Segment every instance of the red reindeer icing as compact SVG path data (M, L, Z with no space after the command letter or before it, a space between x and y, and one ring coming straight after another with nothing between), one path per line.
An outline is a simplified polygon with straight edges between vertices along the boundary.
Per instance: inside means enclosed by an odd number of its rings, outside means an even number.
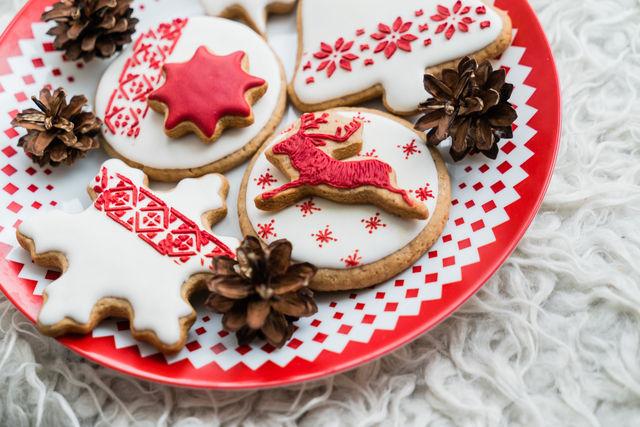
M299 178L276 189L263 193L262 198L268 199L286 190L302 186L315 186L323 184L342 189L353 189L368 185L400 194L409 206L415 205L405 190L396 188L391 183L390 174L394 171L388 164L376 159L366 159L355 161L341 161L330 156L317 147L326 145L323 139L339 142L345 142L362 126L362 122L354 120L343 128L345 132L342 136L342 127L338 127L335 134L311 133L305 133L311 129L319 129L321 124L329 123L326 119L330 114L326 113L316 119L315 114L311 113L301 116L301 125L297 132L283 141L274 145L272 149L274 154L286 154L289 158L292 165L299 173Z

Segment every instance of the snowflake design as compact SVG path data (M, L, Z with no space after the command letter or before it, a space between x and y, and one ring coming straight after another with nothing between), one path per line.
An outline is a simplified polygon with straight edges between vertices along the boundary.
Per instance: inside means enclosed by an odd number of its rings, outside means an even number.
M375 154L376 150L374 148L373 150L369 152L365 152L364 154L360 154L360 153L356 156L363 157L370 157L377 158L379 157Z
M421 188L417 190L415 194L417 198L423 201L427 200L429 198L436 198L433 194L432 190L429 189L430 184L428 183L427 183L424 188Z
M365 228L369 230L369 234L372 234L374 230L376 230L381 227L386 227L387 225L382 222L379 218L380 213L376 213L375 216L372 217L368 220L362 219L361 221L362 223L366 223Z
M296 205L297 208L298 206L303 214L303 217L306 217L307 215L311 215L316 211L321 211L321 208L316 207L315 203L313 202L313 198L310 198L309 201L305 202L304 203L300 205Z
M359 257L358 254L359 250L356 250L354 254L349 256L345 259L346 258L342 258L341 261L345 262L347 268L352 268L361 265L360 259L361 261L362 257Z
M344 38L339 38L334 45L334 48L326 43L321 43L321 50L313 55L316 59L328 59L320 63L316 71L321 71L325 69L327 70L327 76L330 78L337 69L336 62L337 60L340 67L347 71L352 72L351 61L359 59L359 57L351 53L344 53L350 50L354 43L353 41L345 43Z
M363 122L364 123L371 123L371 121L367 119L363 116L361 112L358 112L358 115L354 117L354 118Z
M269 170L268 168L266 173L261 175L258 179L254 179L257 183L257 185L262 187L263 191L268 185L269 187L274 183L278 181L269 173L270 168Z
M332 241L336 241L339 240L330 236L334 233L333 232L329 230L329 225L327 225L324 231L320 230L316 234L312 234L312 237L316 237L316 242L320 242L319 247L321 248L323 247L322 243L328 243Z
M389 59L394 55L398 48L408 52L412 51L410 43L418 39L417 37L411 34L404 34L412 27L412 22L403 22L399 16L393 24L393 30L388 26L381 23L378 27L379 33L375 33L371 35L372 38L380 42L375 49L373 53L378 53L384 51L386 58ZM386 40L388 36L390 40Z
M477 21L467 16L459 20L457 19L469 13L472 7L467 6L463 7L462 2L458 0L454 5L451 11L446 7L439 5L437 6L438 14L431 16L431 20L438 22L446 21L437 27L435 34L439 34L445 31L445 37L449 40L451 39L456 31L455 21L458 21L457 24L458 29L463 32L469 32L469 25ZM475 13L482 14L480 8L478 8Z
M407 159L412 155L417 154L415 153L421 154L421 152L415 144L415 139L411 141L412 142L403 146L399 145L398 144L398 148L402 148L403 151L406 156L405 159Z
M273 223L274 225L275 220L272 219L270 223L268 223L262 224L258 223L259 232L258 233L261 238L266 239L271 235L275 237L277 237L277 233L274 233L274 228Z

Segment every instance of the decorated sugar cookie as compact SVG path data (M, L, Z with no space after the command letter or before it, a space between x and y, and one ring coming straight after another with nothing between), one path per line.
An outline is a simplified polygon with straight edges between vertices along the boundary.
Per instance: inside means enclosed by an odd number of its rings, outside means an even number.
M145 172L153 179L165 181L176 181L186 177L197 177L209 173L226 171L247 160L273 131L281 119L286 103L286 87L283 70L276 55L262 38L245 25L225 19L209 17L192 17L165 22L145 32L109 66L99 82L96 94L94 110L103 121L102 142L108 153ZM175 139L164 133L165 115L150 108L148 101L159 103L167 105L169 113L167 119L168 129L199 130L211 143L206 145L196 133L188 133ZM234 86L233 94L222 90L207 78L221 71L226 76L220 77ZM162 74L162 69L178 71L167 80ZM187 85L186 89L176 89L172 77ZM219 132L223 127L235 124L244 126ZM211 70L211 62L222 66L215 72ZM241 122L234 122L242 116Z
M242 234L258 236L265 245L279 239L288 239L293 245L292 260L312 263L320 269L309 287L315 290L327 291L363 288L382 282L414 264L438 239L447 221L451 196L449 178L445 165L437 149L426 147L424 134L414 131L410 123L388 114L373 110L341 108L322 113L305 115L285 131L272 137L255 156L244 177L239 197L238 209ZM340 142L335 139L344 139L347 144L340 153L326 164L346 164L374 160L366 170L376 170L379 165L385 165L395 171L394 189L406 192L408 198L424 206L428 214L428 219L408 219L389 212L373 203L348 204L335 202L318 193L308 194L303 198L280 209L267 211L258 208L255 202L266 194L279 194L278 190L299 179L292 173L285 174L271 162L266 153L270 150L277 156L279 144L285 144L289 153L306 151L309 138L314 149L335 151ZM402 194L387 189L376 197L392 200L400 205L407 204ZM319 168L312 166L314 172L323 175L334 166ZM378 176L382 182L391 176L388 172ZM298 134L301 128L305 136L291 137ZM293 144L298 144L299 150L294 150Z
M148 95L148 104L155 111L165 114L164 131L168 136L176 138L191 132L195 133L205 142L209 143L218 139L226 127L248 127L255 122L251 106L267 92L268 84L262 79L248 75L248 56L243 52L236 52L227 56L216 56L205 47L200 46L191 60L184 63L170 63L163 66L164 84Z
M289 13L295 6L296 0L200 0L208 15L232 19L240 19L260 34L264 36L266 29L266 19L268 13Z
M476 58L479 62L496 57L507 48L511 39L511 21L506 13L480 0L406 0L402 1L372 0L299 0L298 16L299 51L295 76L289 86L289 93L294 105L303 111L317 111L338 106L345 106L381 96L387 109L399 115L416 114L419 103L424 101L423 77L425 73L437 74L445 67L451 68L466 55Z
M222 175L213 174L197 179L182 180L174 190L164 193L151 190L147 187L147 178L142 171L130 167L115 158L105 162L87 189L95 203L82 213L73 215L55 211L25 220L18 228L17 237L22 247L29 250L35 263L42 266L57 267L63 271L62 276L47 287L43 294L43 305L36 324L45 335L57 336L69 333L88 333L103 319L110 316L124 317L130 319L132 335L135 339L149 342L166 355L176 353L184 347L188 331L197 316L187 299L197 289L203 289L210 274L212 257L220 255L235 257L235 250L240 242L234 238L216 236L210 232L211 225L226 216L225 200L229 185Z
M379 159L369 156L357 156L362 148L363 122L357 119L348 119L336 113L313 114L304 114L299 123L286 135L285 139L266 149L265 155L268 160L287 176L290 182L261 194L255 198L255 206L264 211L278 210L292 205L304 198L311 196L320 196L333 201L346 204L371 203L390 213L406 218L428 219L429 213L425 205L414 198L405 190L398 187L395 171L386 163Z

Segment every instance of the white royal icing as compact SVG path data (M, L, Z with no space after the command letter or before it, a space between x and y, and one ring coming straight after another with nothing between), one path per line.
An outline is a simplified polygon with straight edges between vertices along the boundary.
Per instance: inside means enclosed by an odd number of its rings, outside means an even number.
M292 5L297 0L200 0L207 14L213 16L219 16L227 9L232 6L241 6L253 23L261 33L265 33L266 29L266 14L265 10L269 5L277 3L279 4Z
M144 45L151 45L150 54L137 50L145 47L137 42L128 47L109 67L100 80L96 94L95 111L100 118L108 119L107 109L111 104L111 113L114 106L124 107L123 117L113 116L110 122L116 133L111 132L108 122L104 127L103 135L111 147L125 158L146 166L159 169L180 169L201 167L218 160L240 149L258 135L271 119L277 106L282 88L281 68L277 57L263 39L248 27L233 21L210 17L190 17L183 29L174 24L170 29L171 34L181 34L171 54L172 40L160 37L159 28L153 29L153 37L144 37ZM168 138L163 131L164 115L147 108L146 101L124 102L119 91L112 102L112 97L120 85L119 81L127 63L133 56L141 64L129 69L128 72L140 76L123 86L127 95L136 96L138 88L144 92L149 86L160 87L157 80L152 81L161 71L152 59L167 55L166 63L189 61L200 46L205 46L217 55L223 56L239 51L245 52L249 61L249 73L268 82L268 89L264 96L252 106L255 120L251 126L245 128L227 129L215 143L205 144L194 133L178 138ZM137 124L133 112L140 110L137 115Z
M497 39L503 27L502 19L496 12L480 0L404 0L400 1L378 0L303 0L301 7L303 53L293 83L294 91L303 104L317 104L364 91L378 84L383 84L387 106L398 112L412 112L428 96L423 87L423 75L426 68L459 58L482 49ZM400 42L405 46L410 46L411 52L399 48L397 43L395 52L388 59L384 50L375 53L376 47L385 41L396 43L403 36L411 40ZM323 52L321 43L328 45L331 52L325 47L325 53L331 53L325 58L316 58L314 54ZM328 78L328 72L331 62L335 63L335 72ZM448 40L446 31L452 24L455 31ZM391 34L385 34L380 28L380 24L387 25ZM447 9L449 16L439 13L438 5ZM394 32L394 25L398 17L403 24ZM446 24L446 29L436 35L439 26ZM341 39L345 42L340 47L336 53L336 44ZM484 6L485 14L478 14L477 8ZM332 61L322 69L317 69L327 60ZM351 66L352 72L340 66L341 61L347 67ZM461 31L459 23L469 32ZM467 17L469 23L462 22ZM462 14L468 6L468 12ZM352 42L351 48L345 48Z
M258 210L254 202L255 197L270 189L274 189L288 182L287 178L267 160L263 153L257 160L253 168L247 185L246 204L249 219L257 233L267 242L285 238L293 242L293 259L309 262L323 268L344 268L372 263L393 253L409 244L427 225L429 220L414 220L404 219L388 213L373 205L349 205L336 203L319 197L313 197L311 210L308 197L285 209L269 212ZM437 204L438 188L438 175L434 161L427 147L413 131L393 120L377 114L366 112L343 111L338 114L364 119L362 155L376 156L396 170L398 186L425 203L432 217ZM426 187L433 197L420 197ZM284 139L284 134L272 142L271 146Z
M162 255L135 232L129 230L93 205L80 214L71 214L55 211L25 220L19 227L20 232L34 240L37 253L56 251L64 253L69 263L68 271L46 288L48 299L39 314L38 320L45 325L52 325L68 317L79 323L88 323L93 306L103 297L118 297L128 300L136 314L132 325L138 330L152 330L162 342L171 345L180 339L179 319L190 314L192 309L181 297L181 286L192 274L210 272L211 259L203 256L218 246L211 242L204 246L198 254L184 259ZM218 193L224 183L219 175L211 174L198 179L185 179L173 190L167 193L148 191L191 220L204 231L201 216L204 212L221 208L224 203ZM97 177L89 186L98 185L105 167L110 178L108 188L115 188L120 180L115 173L128 177L136 187L143 187L144 174L140 170L131 168L119 160L111 159L104 163ZM239 243L238 239L215 236L234 253ZM145 235L157 243L167 235L166 231ZM169 225L168 231L176 228L184 222L178 219ZM130 210L120 218L125 221L134 216L134 210ZM138 203L139 208L145 206L152 198L147 197ZM141 222L150 212L138 212Z

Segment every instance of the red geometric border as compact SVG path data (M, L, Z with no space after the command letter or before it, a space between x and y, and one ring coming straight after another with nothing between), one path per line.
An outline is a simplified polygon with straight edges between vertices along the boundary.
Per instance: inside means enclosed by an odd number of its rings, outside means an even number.
M508 11L518 32L513 45L527 47L520 63L533 68L525 83L537 89L527 104L538 110L528 125L538 132L526 145L534 154L522 167L529 177L515 187L521 198L506 208L510 220L493 229L497 241L479 249L481 262L462 268L462 281L443 286L442 299L423 302L418 316L400 316L394 331L376 330L368 343L350 342L340 354L325 350L312 362L296 357L284 369L269 361L254 371L242 363L224 372L215 362L196 370L187 359L168 365L161 354L142 358L136 346L116 350L113 337L69 336L58 341L84 356L109 367L148 380L188 387L230 389L242 389L272 387L310 380L347 370L386 354L416 338L449 315L477 291L499 267L515 248L538 211L552 175L560 141L561 117L561 103L559 83L552 53L540 24L526 0L511 1L497 0L495 5ZM32 295L35 283L17 277L23 265L3 259L11 248L0 243L0 288L8 297L31 321L35 321L42 297ZM14 19L0 39L0 74L11 73L6 58L21 54L18 44L20 39L33 38L30 24L38 20L44 7L52 4L54 0L31 0Z

